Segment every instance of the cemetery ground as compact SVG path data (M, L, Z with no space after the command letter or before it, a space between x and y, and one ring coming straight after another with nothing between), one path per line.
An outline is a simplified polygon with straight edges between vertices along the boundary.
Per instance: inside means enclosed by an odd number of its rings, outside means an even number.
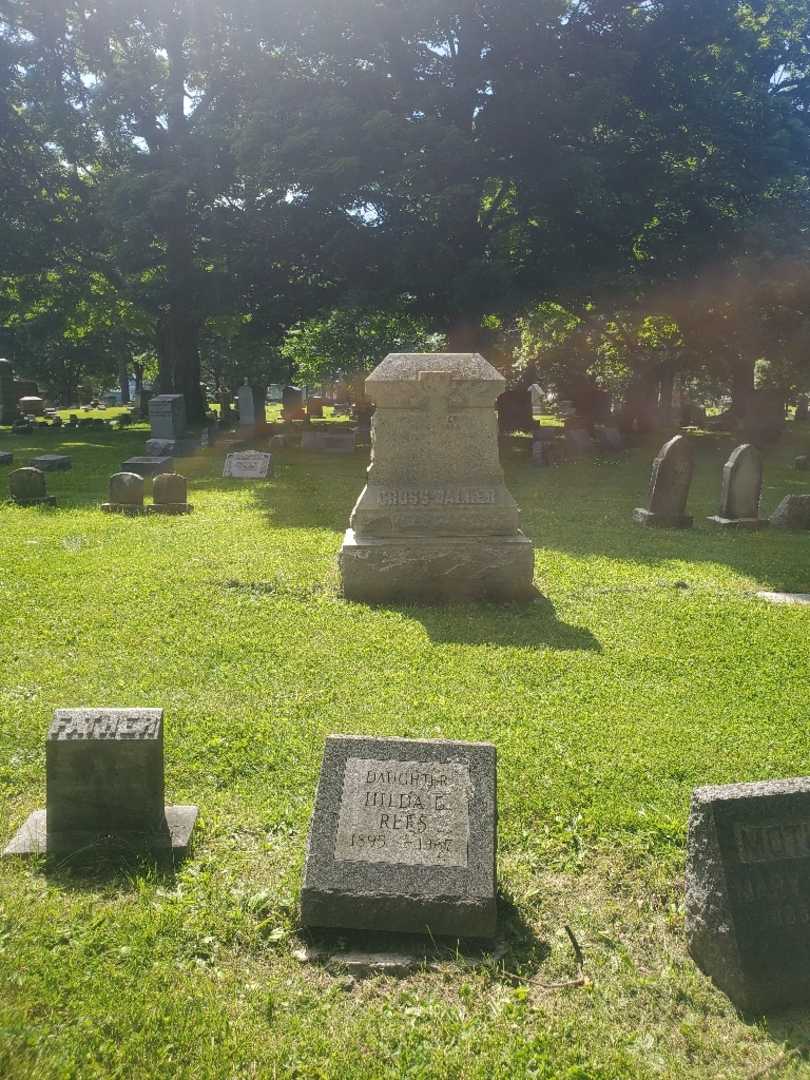
M193 854L173 872L122 863L87 869L8 860L0 864L0 1074L7 1077L562 1077L566 1078L810 1076L810 1009L752 1020L741 1016L688 959L683 933L683 872L688 799L697 785L810 774L809 610L767 604L755 598L758 589L810 592L810 537L776 530L728 533L705 522L717 509L721 467L734 443L729 437L698 436L690 531L658 531L633 525L630 511L643 502L657 442L614 458L539 469L517 456L506 462L507 480L536 549L535 582L544 597L525 606L367 607L337 597L336 551L364 478L365 458L280 452L267 482L223 481L221 452L179 462L196 512L185 518L121 518L100 513L109 475L143 446L147 430L44 432L1 440L20 466L39 452L66 452L73 470L47 475L55 510L0 507L0 827L4 844L44 796L44 739L54 708L87 705L164 707L167 801L200 805ZM470 958L438 943L437 963L402 977L351 979L339 964L301 963L297 907L306 838L325 735L332 732L490 740L498 747L500 938L494 955ZM765 456L764 514L809 482L788 466L808 440L792 432Z

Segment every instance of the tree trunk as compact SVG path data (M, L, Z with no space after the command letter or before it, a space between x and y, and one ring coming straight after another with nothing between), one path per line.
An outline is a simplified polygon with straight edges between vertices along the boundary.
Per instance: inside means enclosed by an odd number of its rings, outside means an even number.
M480 350L482 337L482 329L480 325L480 319L476 320L474 317L462 316L450 322L447 335L447 348L449 352L475 352Z
M754 360L746 356L737 356L732 368L732 410L738 417L743 418L747 416L752 402L754 391Z
M134 388L134 395L137 403L143 390L143 374L144 368L142 364L136 363L133 364L135 385Z

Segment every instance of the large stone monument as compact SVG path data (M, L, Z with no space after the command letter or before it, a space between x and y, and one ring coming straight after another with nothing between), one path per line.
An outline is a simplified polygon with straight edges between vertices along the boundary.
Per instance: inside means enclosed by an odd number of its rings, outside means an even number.
M679 435L671 439L662 447L653 463L649 490L648 507L633 510L633 518L637 523L648 526L687 528L692 527L693 519L685 511L693 470L693 458L690 444L685 436Z
M193 453L199 446L199 442L187 434L187 425L185 400L182 394L163 394L151 398L148 404L151 433L151 437L146 443L147 456L160 457L181 456Z
M15 388L13 367L8 359L0 359L0 424L5 425L13 424L18 415L17 404L17 397Z
M810 1001L810 778L705 787L694 791L689 822L686 876L686 932L689 950L696 962L742 1010L757 1012Z
M434 354L390 354L366 379L366 390L377 406L373 419L372 452L367 483L352 512L339 557L344 596L359 601L488 599L509 601L528 598L532 592L533 546L519 528L519 509L505 485L499 460L495 401L506 381L480 354Z
M731 527L756 529L768 526L768 520L760 518L759 513L763 473L761 453L753 444L742 444L733 451L723 469L719 513L709 518L711 522L723 527Z
M496 929L496 750L489 743L331 735L327 738L308 843L301 907L303 925L426 933L464 937L493 937Z
M198 809L190 805L164 806L163 709L137 708L133 709L57 709L46 742L46 809L33 812L6 849L3 855L51 854L66 855L86 853L99 846L125 850L182 855L187 852Z

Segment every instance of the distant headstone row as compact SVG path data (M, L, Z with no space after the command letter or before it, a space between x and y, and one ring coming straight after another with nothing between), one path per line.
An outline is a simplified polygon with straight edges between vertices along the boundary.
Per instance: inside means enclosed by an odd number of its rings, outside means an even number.
M753 444L743 444L735 448L723 468L719 513L708 518L711 523L726 528L760 529L769 525L790 528L810 528L810 495L789 495L782 502L769 520L759 516L763 474L761 453ZM676 528L690 528L694 519L685 511L693 472L693 458L690 443L684 435L678 435L664 444L653 463L647 507L634 509L633 520L642 525Z

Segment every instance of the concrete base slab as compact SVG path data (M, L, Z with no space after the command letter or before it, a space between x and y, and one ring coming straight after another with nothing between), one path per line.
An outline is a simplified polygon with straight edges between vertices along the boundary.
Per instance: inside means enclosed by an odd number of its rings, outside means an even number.
M170 852L176 857L182 857L187 854L199 809L192 805L175 805L165 807L168 836L159 836L147 846L156 855ZM46 812L42 809L32 812L2 853L2 857L43 855L48 854ZM117 850L127 850L132 846L126 837L95 838L95 844ZM87 836L77 837L76 851L86 851L88 847ZM61 846L59 854L67 854Z
M193 505L186 503L162 503L149 505L146 509L147 514L152 515L178 516L192 513L194 509Z
M531 599L535 594L532 585L534 563L532 542L520 532L512 536L371 538L357 536L353 529L347 529L339 555L339 565L345 599L371 603L415 600L426 602L460 601L481 599L507 602Z
M804 605L810 605L810 593L793 593L762 591L756 593L756 597L770 603L775 604L803 606Z
M121 514L127 516L142 516L146 512L143 506L129 504L109 503L110 502L99 505L102 512L112 514Z
M632 516L634 521L639 524L650 527L669 528L691 528L693 524L693 519L691 515L667 516L655 513L643 508L635 508Z
M707 517L708 521L720 527L753 530L763 529L768 527L770 523L768 519L756 518L726 518L719 515Z

